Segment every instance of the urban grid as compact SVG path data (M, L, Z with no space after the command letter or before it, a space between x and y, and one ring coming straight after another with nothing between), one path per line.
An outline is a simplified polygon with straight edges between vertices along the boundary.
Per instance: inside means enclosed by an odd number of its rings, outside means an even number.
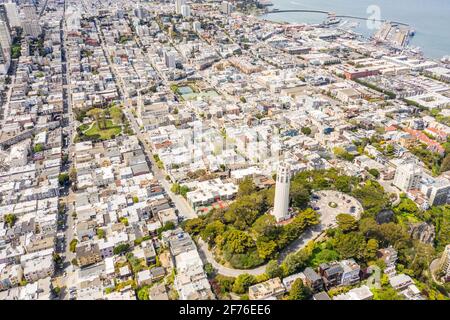
M450 57L431 59L409 44L415 33L414 26L380 19L370 38L356 33L347 18L329 12L320 24L274 22L266 17L283 14L266 0L4 0L0 6L0 300L450 300Z

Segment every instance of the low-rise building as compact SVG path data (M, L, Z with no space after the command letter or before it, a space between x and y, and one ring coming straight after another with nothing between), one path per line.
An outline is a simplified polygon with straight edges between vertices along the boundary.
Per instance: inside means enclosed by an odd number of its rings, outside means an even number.
M277 276L276 278L270 279L264 282L249 287L249 298L252 300L265 300L269 298L277 298L286 292L286 289L279 278Z

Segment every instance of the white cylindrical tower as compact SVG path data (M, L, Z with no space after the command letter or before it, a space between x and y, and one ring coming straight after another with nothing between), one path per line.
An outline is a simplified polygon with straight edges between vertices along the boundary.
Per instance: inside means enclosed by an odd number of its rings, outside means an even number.
M279 164L277 172L274 205L273 215L276 217L277 222L285 220L289 218L289 211L288 213L289 205L289 197L290 183L291 173L290 166L286 163L283 162Z

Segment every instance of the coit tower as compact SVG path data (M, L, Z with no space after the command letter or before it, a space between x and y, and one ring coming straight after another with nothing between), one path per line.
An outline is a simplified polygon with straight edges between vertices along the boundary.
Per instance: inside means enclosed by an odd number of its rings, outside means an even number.
M281 162L278 167L276 179L276 184L273 214L278 222L285 220L289 218L289 211L288 213L289 206L289 196L290 184L291 172L289 164Z

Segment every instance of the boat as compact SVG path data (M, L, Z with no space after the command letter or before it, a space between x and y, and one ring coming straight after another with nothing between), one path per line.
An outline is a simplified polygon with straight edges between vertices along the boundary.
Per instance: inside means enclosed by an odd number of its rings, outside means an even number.
M328 18L324 23L324 25L333 25L337 24L341 22L341 19L340 18L332 17L330 18Z

